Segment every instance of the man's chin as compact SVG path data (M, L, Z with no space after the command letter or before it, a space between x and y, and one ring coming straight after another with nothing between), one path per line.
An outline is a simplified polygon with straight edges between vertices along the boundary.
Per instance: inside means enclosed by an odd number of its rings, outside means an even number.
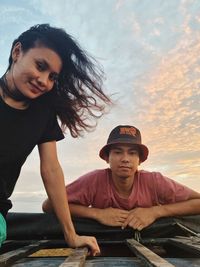
M120 174L118 175L121 179L125 179L123 180L127 179L133 175L124 174Z

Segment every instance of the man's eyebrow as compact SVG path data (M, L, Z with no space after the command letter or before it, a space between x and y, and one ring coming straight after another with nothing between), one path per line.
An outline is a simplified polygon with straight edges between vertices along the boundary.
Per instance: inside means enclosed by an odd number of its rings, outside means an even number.
M121 150L123 149L119 146L114 146L116 147L112 147L112 149L116 149Z

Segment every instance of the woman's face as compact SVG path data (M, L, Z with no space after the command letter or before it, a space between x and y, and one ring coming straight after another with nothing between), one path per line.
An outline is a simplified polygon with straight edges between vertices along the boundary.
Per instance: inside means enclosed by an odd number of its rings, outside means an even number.
M21 44L17 43L13 49L12 54L13 62L10 70L8 76L8 85L11 89L17 87L20 92L25 96L31 99L34 99L52 90L53 86L57 79L62 67L62 62L60 57L55 51L44 46L39 46L32 48L25 52L22 51Z

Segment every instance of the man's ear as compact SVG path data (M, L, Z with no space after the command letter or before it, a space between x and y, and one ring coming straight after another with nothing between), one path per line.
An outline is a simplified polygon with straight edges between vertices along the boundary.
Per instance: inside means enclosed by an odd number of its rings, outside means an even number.
M105 156L104 161L105 159L106 163L110 164L109 163L109 156Z
M14 46L12 50L12 56L13 62L16 62L19 56L22 51L22 46L20 42L17 42Z

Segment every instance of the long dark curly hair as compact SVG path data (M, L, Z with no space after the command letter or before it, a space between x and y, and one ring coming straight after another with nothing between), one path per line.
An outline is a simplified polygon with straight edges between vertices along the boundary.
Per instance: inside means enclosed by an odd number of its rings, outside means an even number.
M94 58L90 56L82 49L71 35L67 34L65 30L53 27L48 24L38 24L24 32L12 43L11 53L16 43L20 42L22 46L23 52L25 52L37 45L42 45L55 51L60 56L63 65L57 81L54 85L53 90L48 93L44 96L45 101L52 101L57 115L60 120L63 133L68 128L73 137L78 137L85 130L91 130L95 125L91 123L91 119L98 119L105 111L106 106L112 103L110 98L103 91L103 80L104 74L101 68ZM8 71L11 67L12 63L12 55L10 53Z

